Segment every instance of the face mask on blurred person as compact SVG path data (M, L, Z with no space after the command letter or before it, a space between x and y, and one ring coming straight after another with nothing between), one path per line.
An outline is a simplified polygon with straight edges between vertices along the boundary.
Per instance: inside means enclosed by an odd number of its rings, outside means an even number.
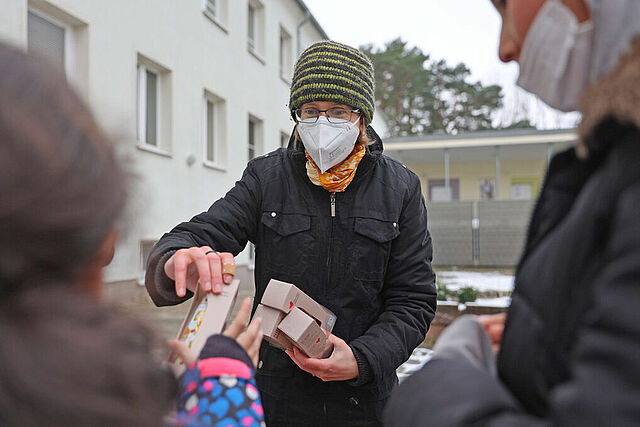
M298 131L306 150L309 154L322 173L345 160L353 150L360 131L357 124L359 119L355 122L337 123L333 123L329 122L326 116L320 116L315 123L311 123L299 122L297 126Z
M591 21L580 23L572 12L558 0L548 0L543 6L531 26L524 42L520 58L520 73L517 84L527 91L536 94L546 103L552 107L564 111L571 111L576 109L580 98L589 81L589 68L592 48L593 32L593 25Z

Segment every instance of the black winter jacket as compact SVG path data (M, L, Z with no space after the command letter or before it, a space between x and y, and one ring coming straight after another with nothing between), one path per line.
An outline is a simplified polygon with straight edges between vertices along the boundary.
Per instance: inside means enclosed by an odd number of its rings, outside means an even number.
M163 272L164 263L175 250L187 247L208 245L217 250L238 254L249 240L256 245L255 281L256 286L255 309L271 277L292 283L338 315L333 333L347 342L356 356L360 373L357 381L324 383L297 368L285 353L266 344L262 345L257 379L262 393L270 393L270 378L286 378L292 394L308 393L320 402L326 396L362 407L365 401L380 401L387 397L397 381L395 370L424 338L436 308L435 276L431 267L432 243L427 227L427 213L418 177L401 164L382 154L382 142L369 127L374 141L360 163L353 181L344 193L336 193L333 207L330 192L311 183L306 174L304 147L280 149L250 161L240 181L207 211L176 227L159 241L150 255L145 284L156 305L177 304L190 297L177 298L173 283ZM319 415L309 412L309 424L298 418L295 425L315 425ZM269 401L265 395L264 402L269 419ZM287 424L283 416L275 425Z
M588 142L589 160L580 161L573 148L554 157L532 219L525 250L516 274L516 284L498 359L499 380L472 365L465 359L435 359L403 384L392 398L385 418L390 426L422 425L449 426L471 425L478 426L640 426L640 129L631 124L609 119L601 123ZM408 423L419 414L428 414L425 423Z

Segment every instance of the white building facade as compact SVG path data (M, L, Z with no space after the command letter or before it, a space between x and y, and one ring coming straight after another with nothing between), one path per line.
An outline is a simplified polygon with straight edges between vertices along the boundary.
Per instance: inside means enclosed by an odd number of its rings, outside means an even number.
M175 225L206 209L229 190L241 176L248 159L269 152L286 143L294 124L289 115L287 105L293 66L300 51L312 43L327 36L301 0L0 0L0 40L45 56L65 72L69 79L90 104L100 124L115 139L133 174L134 187L124 235L106 275L106 281L141 280L144 272L144 260L152 244ZM247 248L237 259L238 264L251 265L250 252Z

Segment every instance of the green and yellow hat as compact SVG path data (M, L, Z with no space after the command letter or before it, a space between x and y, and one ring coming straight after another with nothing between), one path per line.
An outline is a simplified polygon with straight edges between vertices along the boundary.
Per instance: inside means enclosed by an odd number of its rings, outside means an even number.
M343 44L332 41L320 41L312 45L301 54L295 66L290 95L289 107L293 116L293 111L308 102L317 101L331 101L348 105L361 110L367 123L371 123L374 114L375 90L374 70L373 65L369 58L359 50Z

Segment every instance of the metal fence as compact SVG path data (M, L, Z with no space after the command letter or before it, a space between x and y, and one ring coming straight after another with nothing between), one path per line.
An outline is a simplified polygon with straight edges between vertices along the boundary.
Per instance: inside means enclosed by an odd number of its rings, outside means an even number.
M428 205L429 224L434 246L434 265L483 266L516 266L524 245L526 233L534 201L521 201L509 200L499 201L487 200L489 201L450 202L432 203Z

